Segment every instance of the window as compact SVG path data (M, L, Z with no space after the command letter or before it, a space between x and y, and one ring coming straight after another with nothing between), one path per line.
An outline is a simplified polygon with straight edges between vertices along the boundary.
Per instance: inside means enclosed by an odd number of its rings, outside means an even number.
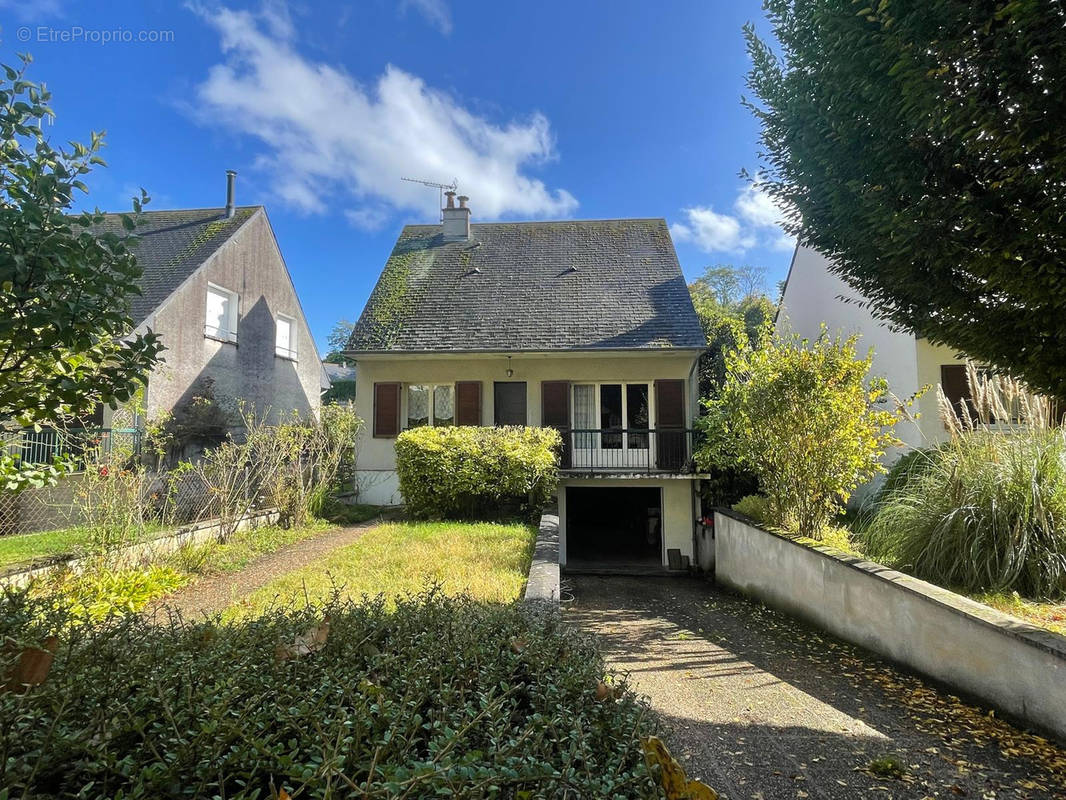
M275 352L277 356L293 360L297 360L297 347L295 319L279 313L276 322L276 347Z
M237 316L238 298L237 294L214 284L208 284L206 302L205 335L214 338L230 342L237 342Z
M650 412L649 383L605 383L601 384L574 384L573 389L573 414L575 434L575 447L581 449L599 448L608 449L647 449L649 445Z
M407 428L413 428L427 425L440 426L447 426L455 424L454 388L452 384L413 384L408 386L407 395Z

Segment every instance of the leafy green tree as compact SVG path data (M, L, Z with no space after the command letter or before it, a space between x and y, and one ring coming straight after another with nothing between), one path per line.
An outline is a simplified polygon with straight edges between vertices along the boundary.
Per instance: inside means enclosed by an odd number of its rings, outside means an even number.
M768 337L775 307L763 291L765 271L761 268L746 266L737 268L725 264L707 268L703 274L688 286L698 318L707 338L708 350L700 359L699 382L700 396L705 398L714 395L725 379L725 355L733 349L760 345Z
M777 46L759 39L750 25L745 32L753 65L747 83L758 99L750 105L762 126L762 141L768 162L759 184L782 207L791 209L788 231L829 257L843 279L870 299L875 313L932 341L944 343L1024 379L1032 386L1061 398L1066 389L1066 165L1062 128L1066 115L1066 6L1058 0L935 0L919 3L859 0L765 0Z
M23 77L29 57L24 55L21 69L4 66L0 87L0 317L0 428L8 430L29 426L60 425L69 419L90 416L97 404L128 402L158 359L162 346L155 333L133 335L128 296L139 293L137 282L140 275L128 237L94 232L104 219L100 212L71 214L75 191L88 192L82 178L103 161L98 154L104 137L94 132L89 146L74 142L66 149L53 149L42 129L42 120L54 116L48 104L50 93ZM56 478L57 465L38 467L23 464L7 451L0 455L0 488L15 490ZM127 233L135 228L134 218L122 217Z
M347 347L355 326L354 322L344 319L336 323L326 339L330 349L324 359L327 363L345 364L352 360L344 356L343 352Z
M872 356L856 358L855 337L840 341L823 336L817 340L769 340L761 349L739 348L726 356L727 377L719 395L708 404L708 412L698 423L706 434L705 443L695 454L701 470L713 470L734 465L754 473L766 498L769 522L817 539L832 519L841 512L854 490L883 469L879 461L888 446L898 444L891 431L903 412L886 410L887 386L883 379L868 379Z

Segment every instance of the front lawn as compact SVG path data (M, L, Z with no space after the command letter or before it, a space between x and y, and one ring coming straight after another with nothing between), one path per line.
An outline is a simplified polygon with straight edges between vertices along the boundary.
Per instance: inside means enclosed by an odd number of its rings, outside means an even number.
M114 614L139 612L150 603L179 589L201 576L238 571L257 558L303 540L336 530L336 526L321 520L313 520L304 526L288 528L270 525L236 532L224 543L212 542L193 547L185 547L154 562L131 566L116 567L108 563L106 555L96 556L85 570L76 574L59 566L33 584L33 592L40 596L52 596L76 617L100 620Z
M336 586L344 595L352 597L384 595L390 603L402 595L421 592L427 585L438 584L447 595L465 594L475 599L493 602L511 602L521 595L531 559L537 528L523 524L463 523L451 522L404 522L383 524L369 530L354 544L339 549L316 563L282 576L244 598L230 612L238 616L254 615L279 602L321 602L330 596Z

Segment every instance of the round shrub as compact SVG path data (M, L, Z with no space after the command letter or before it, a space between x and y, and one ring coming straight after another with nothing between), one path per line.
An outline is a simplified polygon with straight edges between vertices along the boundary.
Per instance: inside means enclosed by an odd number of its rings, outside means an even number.
M864 552L929 581L970 592L1016 591L1029 598L1057 599L1066 596L1066 431L1041 429L1004 434L980 429L963 434L898 470L893 490L883 492L864 536Z
M427 427L405 431L396 439L397 474L407 510L415 517L433 519L498 519L520 512L538 512L554 495L558 482L557 454L562 442L559 433L551 428L514 427L489 428L473 427Z
M281 609L244 623L155 624L136 615L111 619L107 624L63 626L54 664L44 683L27 691L0 693L0 784L12 797L269 798L284 789L292 797L659 797L641 754L639 738L652 730L646 709L619 679L603 697L604 664L590 640L564 627L557 612L479 603L432 593L400 600L391 614L380 599L355 604L334 601L321 608ZM34 646L56 627L55 608L22 595L0 600L0 640Z

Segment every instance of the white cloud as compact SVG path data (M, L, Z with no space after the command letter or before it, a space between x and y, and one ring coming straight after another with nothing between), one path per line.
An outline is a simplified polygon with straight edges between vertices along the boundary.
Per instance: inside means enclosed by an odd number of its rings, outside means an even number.
M65 12L63 0L37 0L31 3L24 0L0 0L0 10L12 13L18 21L26 23L34 23L53 17L62 17Z
M469 111L453 97L429 86L417 76L389 65L371 86L364 86L340 68L308 60L296 51L291 25L276 10L266 15L226 9L196 10L220 34L223 57L197 88L203 122L259 138L268 150L256 160L256 167L267 172L280 199L308 213L342 210L353 224L379 226L392 214L413 211L426 220L437 219L438 193L399 179L405 176L448 182L458 176L461 192L470 195L474 216L482 219L510 215L537 217L570 215L578 201L564 189L549 189L542 181L523 173L526 168L556 158L549 122L541 113L499 125Z
M452 29L452 24L450 10L445 0L401 0L400 9L405 12L408 8L413 8L425 18L427 22L435 26L442 34L449 35Z
M670 228L672 234L678 241L690 241L705 252L742 252L755 244L754 239L742 231L742 226L736 217L715 212L712 208L699 206L684 209L685 223L673 223Z
M671 232L677 240L691 242L706 253L724 252L741 254L754 247L759 246L781 251L791 251L795 245L795 240L783 232L781 227L785 214L769 195L760 189L757 182L752 182L739 189L734 205L735 214L718 213L710 207L698 206L687 208L682 211L684 221L671 224Z

